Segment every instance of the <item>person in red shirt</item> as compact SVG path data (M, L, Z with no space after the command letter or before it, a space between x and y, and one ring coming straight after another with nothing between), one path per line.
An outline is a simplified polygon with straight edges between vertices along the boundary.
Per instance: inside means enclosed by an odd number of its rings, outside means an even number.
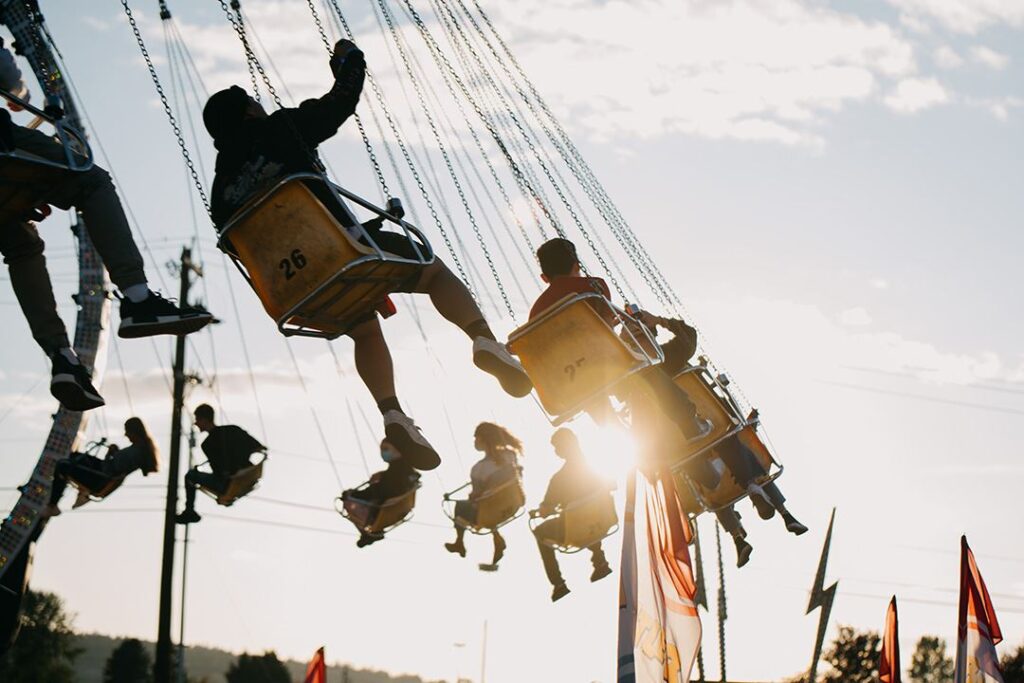
M554 238L541 245L536 252L541 268L541 278L548 286L532 306L529 317L533 319L570 294L597 293L610 301L611 295L607 284L602 278L582 276L581 269L575 246L570 240L562 238ZM610 308L603 307L595 308L612 327L618 322Z

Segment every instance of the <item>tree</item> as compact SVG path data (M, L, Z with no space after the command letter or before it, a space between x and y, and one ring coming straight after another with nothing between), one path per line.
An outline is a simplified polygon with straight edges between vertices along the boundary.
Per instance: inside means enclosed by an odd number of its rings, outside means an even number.
M0 679L6 683L36 683L43 681L50 683L74 683L73 661L82 652L75 645L75 635L72 629L73 617L66 612L62 600L53 593L27 591L24 597L20 634L13 646L0 660Z
M924 636L918 641L911 659L910 678L915 683L951 683L954 675L954 662L946 653L946 640L935 636Z
M1024 683L1024 644L1022 644L1013 653L1005 655L1001 661L1001 666L1005 683Z
M291 678L286 667L277 657L273 651L268 651L261 655L251 655L244 653L231 665L225 675L227 683L291 683Z
M877 679L878 661L880 646L880 637L877 632L869 631L860 632L850 626L840 626L838 635L824 655L824 659L832 667L821 679L829 683L871 683Z
M103 683L149 683L152 679L151 660L142 642L137 639L125 639L112 652L105 663Z

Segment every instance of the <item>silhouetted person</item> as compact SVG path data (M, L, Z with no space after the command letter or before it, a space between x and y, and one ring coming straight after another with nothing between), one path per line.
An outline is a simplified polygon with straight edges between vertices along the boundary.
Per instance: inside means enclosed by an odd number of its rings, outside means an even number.
M342 499L360 531L360 537L357 541L357 547L361 548L383 539L385 533L367 531L366 527L372 525L380 514L381 506L390 500L404 495L415 489L420 479L420 475L388 440L384 439L380 445L380 456L387 465L385 469L371 475L369 483L363 490L350 489L342 492Z

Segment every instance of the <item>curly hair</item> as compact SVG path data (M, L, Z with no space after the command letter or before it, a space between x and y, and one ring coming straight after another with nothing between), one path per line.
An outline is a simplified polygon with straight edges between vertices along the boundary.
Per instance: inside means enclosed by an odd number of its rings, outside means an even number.
M487 446L495 448L510 450L521 456L523 451L523 446L522 442L508 431L505 427L489 422L481 422L475 429L474 436L480 439Z

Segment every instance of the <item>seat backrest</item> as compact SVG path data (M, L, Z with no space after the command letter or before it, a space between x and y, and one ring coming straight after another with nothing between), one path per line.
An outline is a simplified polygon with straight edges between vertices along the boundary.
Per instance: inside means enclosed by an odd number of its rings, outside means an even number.
M519 510L525 505L525 494L518 477L501 485L492 492L481 498L478 503L476 520L474 526L481 529L492 529L514 517Z
M510 351L518 356L535 387L540 401L547 412L554 416L572 416L592 399L605 396L617 382L648 362L641 355L631 350L592 306L589 302L593 300L599 305L608 303L602 297L595 295L569 295L536 319L519 328L510 335L508 345Z
M618 520L613 498L609 495L594 495L583 501L567 506L562 513L564 525L564 545L580 548L589 546L605 537L610 529L616 524Z
M238 499L248 494L255 488L262 476L263 472L263 461L259 463L242 469L235 473L230 479L227 489L217 497L218 504L228 506L232 504Z
M278 186L247 209L226 227L226 236L241 262L245 267L256 291L268 313L276 320L311 292L328 280L343 266L361 257L372 255L373 251L353 239L301 179L295 179Z
M380 532L404 520L414 509L416 498L416 488L407 493L387 500L382 503L375 520L365 529L370 532Z
M743 418L727 410L721 398L715 394L713 381L706 369L700 366L694 366L685 370L674 378L675 383L683 389L695 405L699 416L711 421L712 429L707 435L696 441L690 443L689 447L693 450L698 449L721 438L740 423Z

